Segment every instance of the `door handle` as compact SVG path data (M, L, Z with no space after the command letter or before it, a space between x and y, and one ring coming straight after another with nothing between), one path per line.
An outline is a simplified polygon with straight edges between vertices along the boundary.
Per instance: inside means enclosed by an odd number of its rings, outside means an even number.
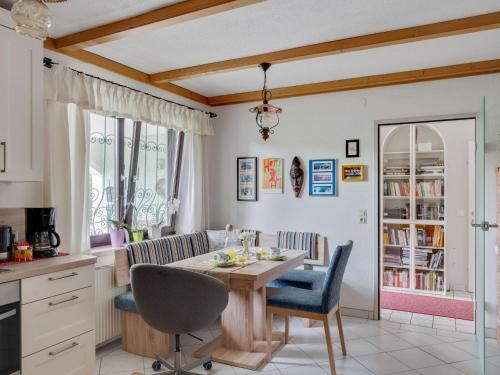
M488 221L484 221L480 223L476 223L472 222L471 225L472 227L476 228L480 228L484 231L489 231L490 228L498 228L499 226L499 224L495 223L489 223Z
M64 300L57 302L49 302L48 305L50 306L54 306L69 302L73 301L79 298L78 296L72 296L72 297L65 300Z
M78 274L77 272L73 272L70 274L66 275L54 278L55 277L50 277L49 276L48 281L55 281L71 277L78 276Z
M0 146L3 146L3 166L1 170L0 169L0 173L5 173L6 171L6 161L7 163L6 156L6 151L7 145L6 147L6 142L0 142Z
M79 345L79 343L75 342L74 342L68 347L64 348L57 351L53 351L49 352L50 357L51 356L55 356L60 354L75 347Z

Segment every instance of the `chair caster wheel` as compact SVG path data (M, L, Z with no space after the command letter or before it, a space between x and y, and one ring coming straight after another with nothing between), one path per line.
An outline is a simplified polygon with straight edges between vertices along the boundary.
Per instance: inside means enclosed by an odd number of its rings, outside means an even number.
M154 361L152 365L152 369L155 371L160 371L162 366L162 363L159 361Z
M212 363L213 362L209 361L205 363L204 362L203 366L205 370L211 370L212 368Z

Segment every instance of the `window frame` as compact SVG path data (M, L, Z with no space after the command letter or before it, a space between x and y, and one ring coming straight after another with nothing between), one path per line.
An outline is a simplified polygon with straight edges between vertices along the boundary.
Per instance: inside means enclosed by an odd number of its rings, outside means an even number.
M127 187L127 194L125 194L125 183L124 179L125 171L125 153L124 140L125 132L124 128L126 118L118 117L111 117L117 120L115 156L115 164L117 167L115 173L116 199L115 204L117 208L115 211L116 217L125 217L125 222L129 224L132 222L133 206L127 206L126 197L133 197L135 194L138 166L138 161L140 149L140 141L142 126L142 122L138 121L133 121L133 129L132 148L130 158L130 166ZM178 131L176 150L175 154L174 169L172 176L173 180L169 197L178 198L184 141L184 131ZM90 249L112 245L109 232L104 234L89 235L90 239ZM175 234L175 229L177 213L170 215L169 225L161 226L161 236Z

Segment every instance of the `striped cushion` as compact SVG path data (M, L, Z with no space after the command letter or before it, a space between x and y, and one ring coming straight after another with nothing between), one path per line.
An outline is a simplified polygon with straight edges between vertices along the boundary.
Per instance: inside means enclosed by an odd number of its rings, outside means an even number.
M163 237L159 239L149 240L128 244L127 247L128 256L130 265L141 263L155 264L162 265L185 259L193 256L193 247L190 239L188 235L173 235L175 236Z
M251 241L250 245L251 247L255 247L258 246L258 237L259 231L251 229L239 229L238 232L240 234L244 232L246 232L251 233L255 235L255 239Z
M191 234L188 235L190 238L192 244L193 252L194 256L196 256L204 254L209 252L209 245L208 238L206 232L202 231L198 232L195 232Z
M310 232L301 232L279 231L277 234L277 247L281 248L299 250L303 250L307 252L305 259L318 259L318 251L317 247L319 234Z

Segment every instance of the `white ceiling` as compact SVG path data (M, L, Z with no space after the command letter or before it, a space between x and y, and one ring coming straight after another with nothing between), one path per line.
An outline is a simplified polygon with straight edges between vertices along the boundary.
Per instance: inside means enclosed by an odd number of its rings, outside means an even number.
M305 45L354 36L500 11L500 0L271 0L257 4L148 32L132 37L89 48L93 52L145 72L151 73ZM325 81L358 76L500 58L500 29L401 45L276 65L271 68L269 80L271 87ZM54 16L52 36L57 37L134 15L177 2L165 0L70 0L66 3L49 5ZM259 90L262 83L262 73L256 68L241 71L214 75L181 81L177 84L209 96L237 92Z

